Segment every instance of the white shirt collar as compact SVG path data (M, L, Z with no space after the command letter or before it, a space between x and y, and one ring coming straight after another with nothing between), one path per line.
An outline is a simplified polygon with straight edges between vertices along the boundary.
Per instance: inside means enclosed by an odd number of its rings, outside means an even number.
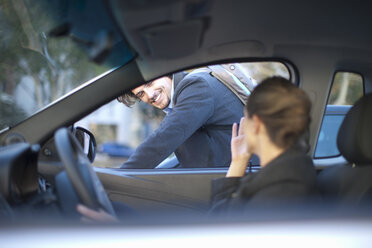
M170 101L168 107L167 107L164 109L162 110L167 114L168 114L172 111L173 107L173 103L174 89L174 73L172 76L172 86L171 90Z

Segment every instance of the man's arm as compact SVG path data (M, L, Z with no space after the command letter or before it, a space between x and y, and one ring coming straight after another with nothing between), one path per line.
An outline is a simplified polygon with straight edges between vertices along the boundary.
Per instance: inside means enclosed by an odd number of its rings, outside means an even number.
M123 164L121 168L154 168L174 151L198 129L212 116L214 109L214 101L208 84L205 79L196 75L186 76L177 86L175 90L175 104L171 113L166 116L156 131L151 135L138 147L133 155Z

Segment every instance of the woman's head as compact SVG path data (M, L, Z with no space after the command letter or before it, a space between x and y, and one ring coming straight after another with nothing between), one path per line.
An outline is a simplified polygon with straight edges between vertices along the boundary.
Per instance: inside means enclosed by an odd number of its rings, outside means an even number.
M249 98L245 108L245 114L249 121L254 117L259 119L264 125L268 134L270 141L280 148L287 148L293 145L304 132L309 128L310 118L311 103L308 97L304 91L294 85L286 79L279 77L273 77L265 80L255 88Z

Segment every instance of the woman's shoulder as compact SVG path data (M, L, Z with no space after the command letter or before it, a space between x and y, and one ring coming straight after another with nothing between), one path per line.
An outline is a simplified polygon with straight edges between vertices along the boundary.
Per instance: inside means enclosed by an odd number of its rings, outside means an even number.
M293 149L289 149L283 161L285 165L289 167L293 170L299 171L308 172L309 170L314 172L315 174L315 168L313 162L313 161L309 155L300 149L296 148L291 148Z
M296 181L300 183L303 181L305 183L312 182L316 180L316 172L312 160L304 151L297 149L293 149L291 148L282 153L281 155L272 161L258 173L257 179L273 183L274 181L278 182L283 181Z
M283 152L283 153L271 162L273 164L277 166L300 167L309 167L314 168L313 162L310 156L302 149L298 147L292 147Z

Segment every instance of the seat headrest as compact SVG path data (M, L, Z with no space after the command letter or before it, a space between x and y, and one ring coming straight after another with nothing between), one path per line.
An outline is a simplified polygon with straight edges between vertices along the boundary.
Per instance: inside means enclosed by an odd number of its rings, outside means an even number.
M338 148L343 156L351 163L358 165L372 165L372 94L367 94L355 103L355 104L349 111L345 117L343 123L342 123L338 133L337 142Z

